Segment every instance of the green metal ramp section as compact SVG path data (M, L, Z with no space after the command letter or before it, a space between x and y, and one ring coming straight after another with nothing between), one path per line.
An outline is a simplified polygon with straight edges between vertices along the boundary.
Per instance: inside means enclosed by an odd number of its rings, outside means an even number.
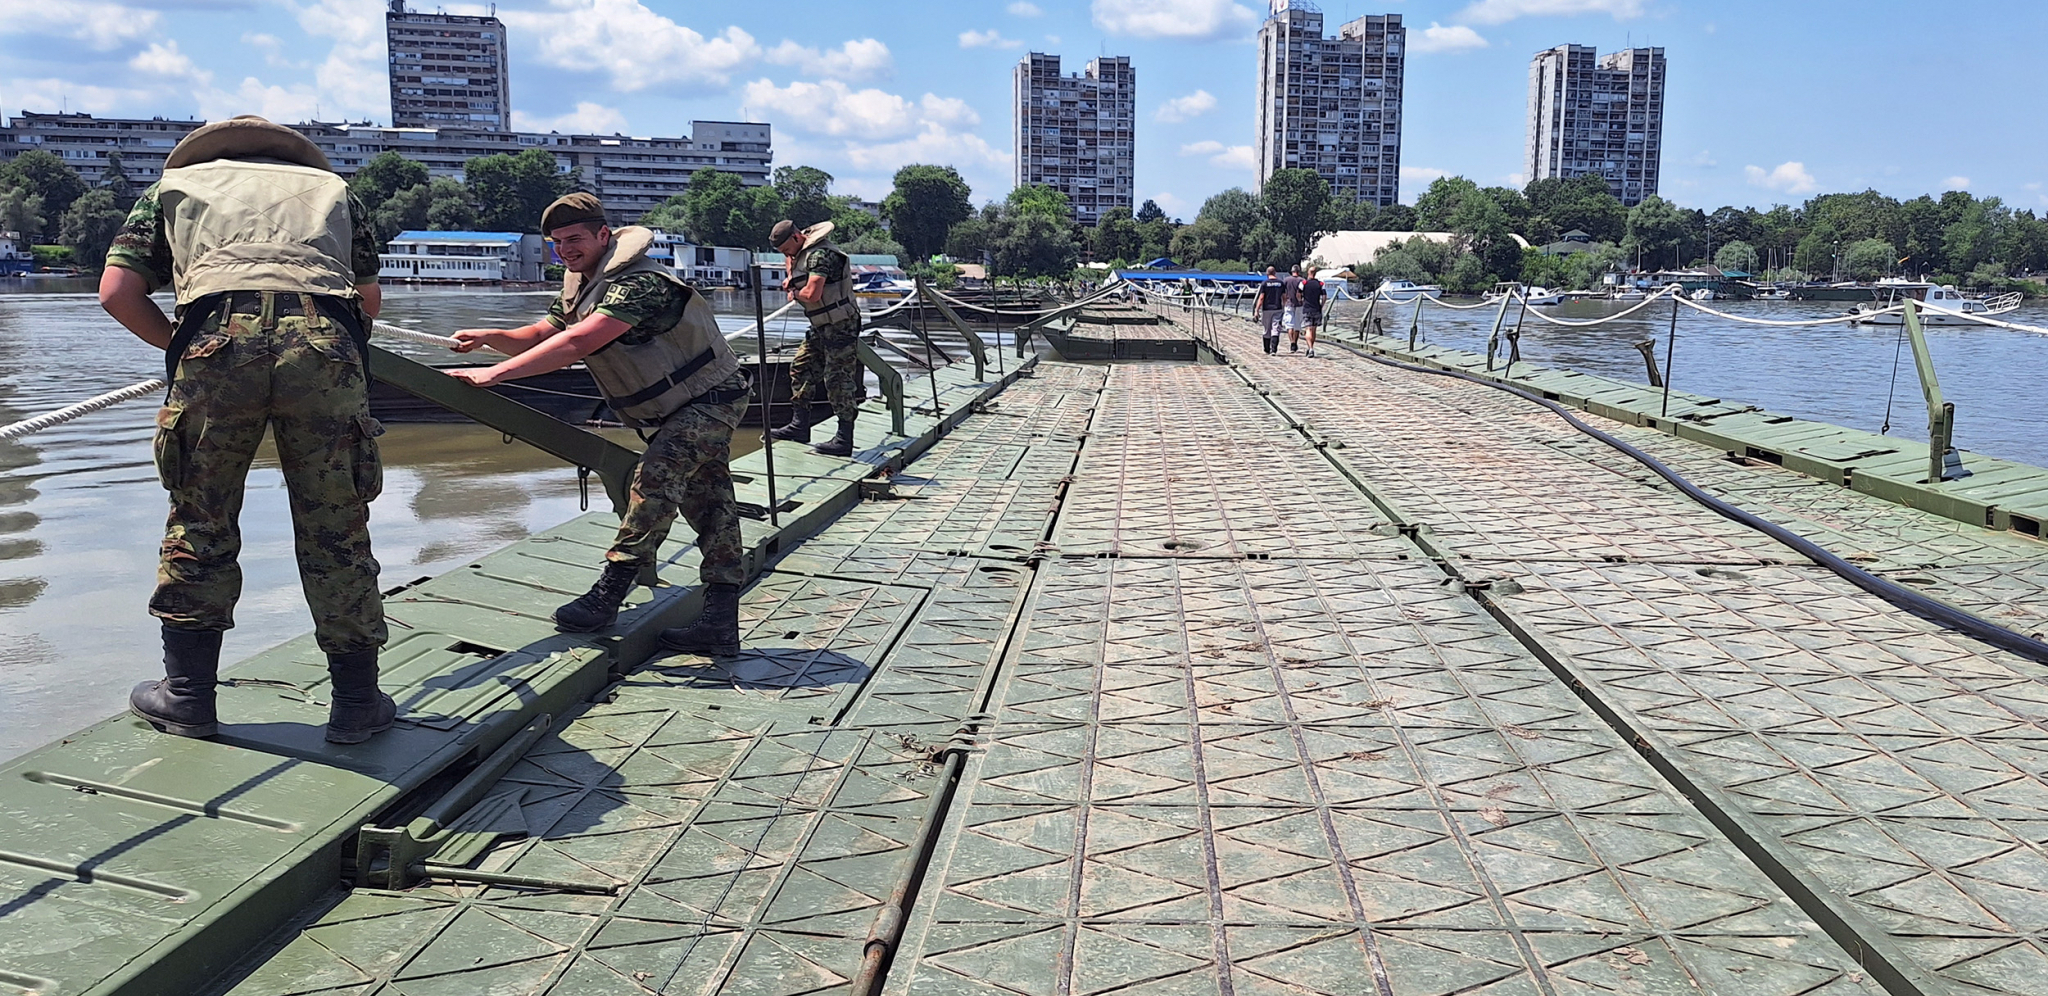
M2047 669L1904 615L1816 565L1736 539L1710 510L1682 505L1663 481L1572 432L1550 414L1495 390L1373 364L1343 353L1308 364L1256 355L1250 328L1225 321L1218 336L1249 379L1301 417L1334 460L1440 563L1443 571L1630 742L1894 993L2048 993L2048 712ZM1915 583L2030 632L2040 629L2047 546L1809 479L1648 428L1619 429L1714 489L1907 583ZM1484 532L1465 496L1484 493L1505 539ZM1637 526L1609 518L1615 507L1639 511ZM1526 528L1545 537L1533 545L1515 537Z
M221 694L222 736L207 742L163 736L128 716L108 720L0 767L0 994L192 993L248 952L249 945L335 888L357 829L392 808L415 809L540 716L566 717L611 681L610 673L647 657L661 628L681 622L696 611L695 552L675 537L663 548L662 587L639 589L615 628L588 636L555 633L551 610L588 587L616 525L611 512L594 512L447 574L386 593L393 638L383 657L385 684L402 705L400 727L359 747L336 747L321 740L326 710L325 662L309 637L291 640L227 670ZM890 435L878 403L861 422L855 459L834 459L786 446L777 453L781 522L747 521L748 569L754 571L859 500L865 480L911 460L1015 376L985 382L957 365L929 376L940 406L908 413L909 437ZM807 742L810 712L789 728L761 724L763 693L742 704L746 764L764 764L783 743ZM795 664L779 657L759 666L790 684L831 688L844 676L826 663ZM740 500L765 509L768 499L760 453L734 461ZM841 736L820 752L820 771L839 770L868 750ZM838 593L824 589L789 594L790 604L837 603ZM810 708L817 693L791 693L787 714ZM888 619L880 598L855 616ZM394 911L412 901L393 896Z
M452 849L476 870L523 886L439 880L400 891L370 886L335 895L233 973L233 994L776 993L843 991L857 972L879 913L918 865L913 847L950 778L937 756L979 709L1028 589L1030 567L1017 554L969 554L1012 535L1029 555L1049 524L1103 373L1069 368L1023 379L935 442L911 472L862 484L869 497L776 563L743 597L743 655L729 659L661 655L578 708L523 756L456 827ZM995 439L1021 449L998 474L986 456Z
M1080 456L1081 473L1056 526L1060 557L1043 561L997 687L984 749L969 764L884 991L892 994L1259 993L1431 996L1455 993L1878 993L1857 964L1512 636L1378 516L1346 504L1358 493L1331 465L1291 460L1287 446L1305 446L1286 419L1227 369L1116 367ZM1270 475L1246 459L1252 452L1282 453Z

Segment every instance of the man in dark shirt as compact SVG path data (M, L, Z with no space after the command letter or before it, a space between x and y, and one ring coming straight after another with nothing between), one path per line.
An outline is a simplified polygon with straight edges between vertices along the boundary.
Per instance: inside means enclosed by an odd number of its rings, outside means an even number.
M1276 269L1269 265L1266 270L1264 281L1257 292L1256 306L1263 335L1263 350L1269 354L1277 354L1284 314L1287 286L1277 275Z
M1301 266L1296 264L1290 268L1290 273L1282 279L1285 289L1284 300L1286 311L1284 324L1289 337L1290 351L1298 351L1301 326Z
M1301 319L1307 334L1306 357L1315 358L1316 338L1322 322L1322 314L1326 298L1326 288L1317 276L1318 269L1311 265L1307 269L1299 288Z

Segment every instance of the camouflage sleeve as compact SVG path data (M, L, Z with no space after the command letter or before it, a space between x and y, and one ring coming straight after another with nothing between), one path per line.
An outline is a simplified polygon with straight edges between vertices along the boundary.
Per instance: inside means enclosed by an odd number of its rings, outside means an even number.
M850 259L843 253L828 247L820 247L805 255L803 268L807 274L820 276L828 284L845 278Z
M686 301L683 290L671 281L651 272L625 275L610 286L595 311L624 322L635 329L669 315L679 318Z
M163 215L156 184L152 184L138 198L111 244L106 260L107 265L119 266L143 275L153 292L172 281L172 257L163 224Z
M560 295L556 295L551 301L546 321L558 330L566 330L570 324L568 320L566 307Z
M351 265L353 274L358 284L375 282L381 269L380 257L383 247L382 241L378 238L373 217L361 200L352 191L346 196L352 227L351 240L352 254Z

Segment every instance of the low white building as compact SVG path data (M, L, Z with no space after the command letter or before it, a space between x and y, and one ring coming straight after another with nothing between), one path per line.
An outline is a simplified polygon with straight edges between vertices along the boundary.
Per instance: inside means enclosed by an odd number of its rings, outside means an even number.
M380 258L380 282L457 283L539 283L545 278L545 266L552 258L541 235L502 232L406 231L391 240Z

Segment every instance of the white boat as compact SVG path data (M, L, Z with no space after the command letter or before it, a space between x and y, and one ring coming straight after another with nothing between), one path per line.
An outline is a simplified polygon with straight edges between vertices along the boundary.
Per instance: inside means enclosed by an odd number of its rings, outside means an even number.
M1412 302L1419 297L1425 297L1432 300L1440 299L1442 288L1434 285L1420 285L1408 280L1386 280L1375 290L1375 296L1382 300L1398 303Z
M1715 292L1710 288L1701 287L1694 290L1688 295L1693 301L1710 301L1715 300Z
M1922 326L1964 326L1980 324L1969 317L1991 317L2017 310L2024 297L2018 291L1987 298L1969 298L1952 285L1927 286L1923 294L1910 292L1894 297L1888 302L1874 302L1855 306L1846 316L1852 325L1896 326L1903 323L1903 312L1890 310L1909 297L1925 304L1918 312Z
M1531 306L1555 306L1563 303L1565 295L1561 292L1552 291L1540 286L1532 286L1526 292L1527 303Z
M1778 287L1761 287L1754 293L1754 300L1790 300L1790 290Z
M1624 287L1615 291L1609 296L1609 300L1622 301L1640 301L1645 299L1646 295L1640 288L1632 287Z

